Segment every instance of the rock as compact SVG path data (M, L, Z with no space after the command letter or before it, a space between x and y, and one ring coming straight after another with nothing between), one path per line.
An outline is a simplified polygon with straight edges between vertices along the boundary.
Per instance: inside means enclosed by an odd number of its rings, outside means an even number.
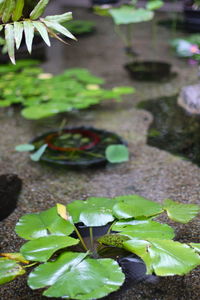
M178 104L182 107L188 112L192 114L200 114L200 84L195 84L197 85L192 85L184 87L182 89L179 96L178 100Z
M16 208L17 204L18 197L22 187L22 181L17 175L13 174L2 174L4 175L0 175L0 221L4 219L10 215L14 210Z

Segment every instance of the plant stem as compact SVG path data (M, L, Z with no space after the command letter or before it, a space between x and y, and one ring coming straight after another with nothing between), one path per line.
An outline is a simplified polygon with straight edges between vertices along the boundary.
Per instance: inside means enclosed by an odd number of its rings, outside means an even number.
M94 250L94 244L93 233L93 229L91 226L89 229L90 235L90 239L92 250Z
M64 118L61 123L59 127L58 134L59 135L63 134L62 133L62 131L65 126L67 122L66 118Z
M24 269L27 268L31 267L37 264L39 262L34 262L34 263L27 265L23 267Z
M86 245L83 239L76 226L74 224L74 228L77 235L80 240L83 247L86 251L90 251L89 250Z
M120 26L119 25L115 25L114 29L115 29L116 34L120 37L125 45L126 47L127 45L127 40L124 34L120 28Z

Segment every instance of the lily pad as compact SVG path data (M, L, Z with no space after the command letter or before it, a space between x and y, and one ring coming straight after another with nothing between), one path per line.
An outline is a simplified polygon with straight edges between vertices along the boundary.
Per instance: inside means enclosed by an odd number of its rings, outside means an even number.
M15 261L4 258L0 258L0 284L4 284L11 281L16 277L20 275L23 275L25 272L20 265L15 262Z

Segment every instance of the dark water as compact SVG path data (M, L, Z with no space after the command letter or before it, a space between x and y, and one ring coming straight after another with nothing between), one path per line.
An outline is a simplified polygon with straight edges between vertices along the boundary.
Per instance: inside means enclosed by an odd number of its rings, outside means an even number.
M187 114L182 108L177 105L177 95L172 97L163 97L158 99L145 101L138 104L138 108L144 109L148 111L153 114L154 119L149 128L148 133L148 139L147 141L148 145L156 147L164 150L187 159L200 166L200 116L195 116Z

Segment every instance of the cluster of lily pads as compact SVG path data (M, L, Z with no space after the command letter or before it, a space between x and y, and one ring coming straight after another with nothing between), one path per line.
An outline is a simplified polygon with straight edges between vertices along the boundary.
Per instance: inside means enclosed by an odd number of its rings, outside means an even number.
M52 74L44 74L42 69L37 66L37 61L28 60L26 61L18 61L17 65L5 65L0 66L0 75L1 79L0 84L0 107L6 107L15 104L22 104L23 108L21 112L22 116L28 119L38 119L52 116L58 113L69 112L75 109L84 109L92 105L97 104L106 99L114 99L120 101L122 95L134 93L134 89L130 87L115 87L109 90L100 87L104 82L104 80L91 74L89 70L80 68L70 69L61 74L53 76Z
M29 267L33 268L28 277L29 288L36 289L44 288L43 295L49 297L56 297L85 300L101 298L114 291L118 290L125 280L125 276L118 262L118 258L134 254L142 259L146 266L147 274L154 274L161 276L184 275L200 264L200 244L196 243L185 244L173 240L175 234L173 228L166 224L162 224L154 219L162 213L167 213L168 217L174 221L182 223L186 223L193 219L199 211L199 206L194 204L183 204L167 199L161 204L149 200L137 195L130 195L111 198L89 198L85 201L77 200L65 206L60 204L43 212L25 215L18 221L15 230L18 235L27 241L20 249L19 253L1 253L0 264L0 283L3 284L13 280L18 276L23 275ZM100 236L94 232L105 227L107 233ZM88 237L83 236L81 226L88 229Z

